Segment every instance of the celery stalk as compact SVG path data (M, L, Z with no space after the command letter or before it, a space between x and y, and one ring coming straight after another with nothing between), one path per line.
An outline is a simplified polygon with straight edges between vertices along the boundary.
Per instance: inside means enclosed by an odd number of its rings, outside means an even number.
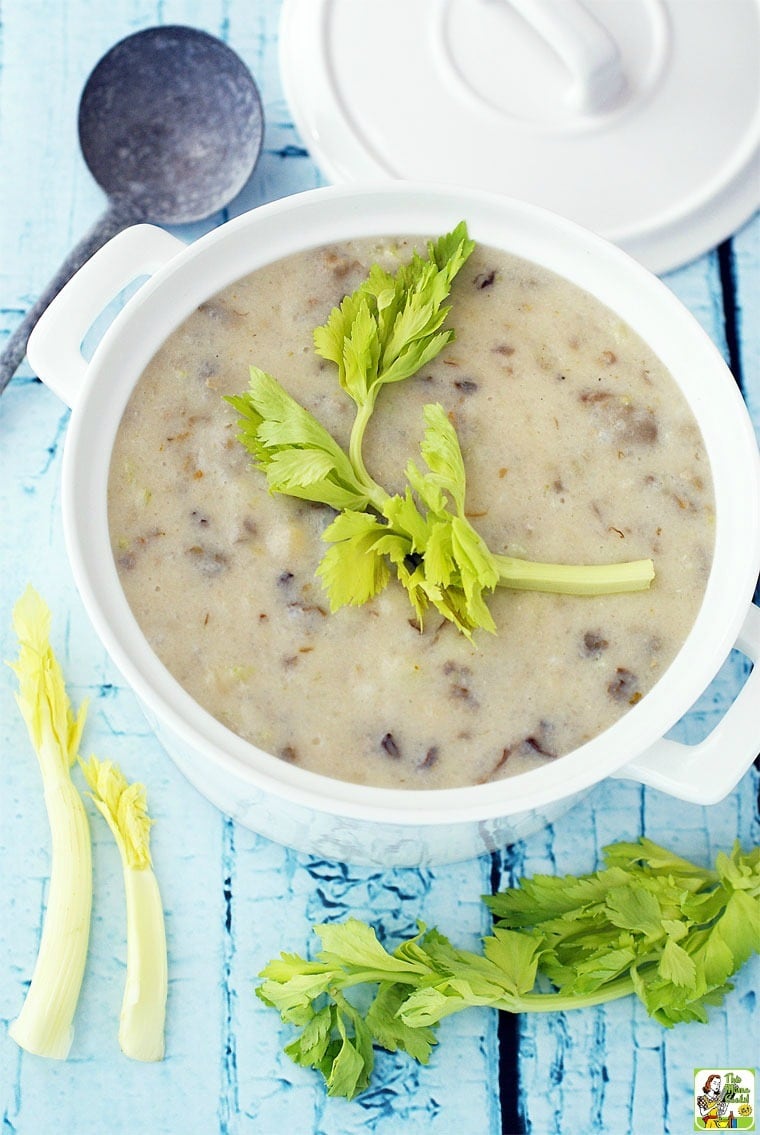
M164 918L161 898L155 874L151 869L130 869L124 872L128 925L132 928L127 937L127 973L119 1033L119 1041L122 1051L134 1060L157 1061L164 1057L164 1028L168 978Z
M168 982L164 915L158 884L153 870L149 844L151 821L147 813L145 787L138 783L129 784L117 766L109 761L99 761L92 755L87 763L80 762L94 802L111 829L121 857L125 890L127 929L127 972L120 1019L119 1041L122 1051L130 1058L143 1061L158 1061L164 1057L165 1008Z
M588 596L646 590L654 578L654 568L651 558L620 563L586 565L582 566L533 562L494 553L493 557L499 573L499 582L509 588Z
M8 1033L19 1046L38 1055L59 1059L67 1058L73 1037L73 1019L79 996L88 949L92 895L92 872L89 822L80 795L70 777L70 768L77 756L86 712L84 703L75 717L66 692L61 669L48 640L52 615L41 598L30 585L14 607L13 622L20 644L19 659L11 667L20 681L16 698L39 761L52 842L50 883L40 945L30 987L21 1010Z

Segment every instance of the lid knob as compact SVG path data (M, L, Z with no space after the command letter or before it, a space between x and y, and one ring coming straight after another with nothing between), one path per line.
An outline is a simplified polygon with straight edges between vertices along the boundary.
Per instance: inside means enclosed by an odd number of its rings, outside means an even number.
M619 49L612 36L580 0L507 0L512 6L532 27L551 49L569 71L572 81L564 100L574 109L588 115L608 111L619 101L627 86Z

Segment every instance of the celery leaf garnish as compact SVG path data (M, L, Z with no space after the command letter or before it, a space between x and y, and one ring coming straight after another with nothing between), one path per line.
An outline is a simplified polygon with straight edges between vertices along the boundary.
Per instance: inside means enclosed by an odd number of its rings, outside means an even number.
M308 500L329 505L337 510L348 508L365 509L370 500L345 452L317 420L282 388L274 378L258 368L251 367L249 389L245 395L229 397L228 401L239 413L239 439L254 457L256 465L265 473L271 490Z
M451 308L446 304L454 278L475 248L463 221L449 233L427 244L427 259L417 253L393 275L374 264L366 280L331 313L326 323L313 332L316 353L336 366L339 383L357 407L347 450L269 374L251 367L249 391L226 399L240 413L238 437L267 479L271 490L332 507L338 514L322 536L329 546L318 569L332 609L366 603L387 586L393 570L407 592L420 627L431 606L469 638L478 627L495 633L496 628L486 598L498 586L586 595L647 589L655 573L650 559L621 564L576 566L535 563L493 553L465 515L466 471L456 431L440 404L427 405L421 455L427 468L421 471L411 460L406 467L406 490L392 497L368 472L363 457L363 439L381 388L413 376L455 338L453 329L443 326Z
M444 306L454 278L474 249L474 242L469 239L464 223L460 223L451 233L428 245L428 260L417 254L393 276L377 265L373 266L366 281L331 312L326 324L313 332L316 353L337 365L340 384L360 408L374 402L380 387L410 377L435 357L454 337L453 329L440 330L450 309Z

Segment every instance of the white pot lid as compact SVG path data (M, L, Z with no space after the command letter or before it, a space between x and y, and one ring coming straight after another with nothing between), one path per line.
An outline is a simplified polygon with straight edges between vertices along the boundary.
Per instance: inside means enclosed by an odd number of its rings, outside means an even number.
M280 40L281 77L297 129L327 179L336 183L393 179L432 181L500 192L546 207L613 241L659 274L701 255L737 230L760 206L760 0L484 0L283 0Z

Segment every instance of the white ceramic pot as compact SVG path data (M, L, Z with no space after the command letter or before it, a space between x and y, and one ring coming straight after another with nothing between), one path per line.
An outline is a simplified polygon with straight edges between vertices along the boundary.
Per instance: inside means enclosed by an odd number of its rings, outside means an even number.
M571 223L521 202L473 192L396 182L377 187L320 189L268 204L222 226L188 247L162 230L141 224L117 236L78 272L41 319L29 343L29 359L37 374L73 408L63 462L62 503L68 553L84 605L110 656L136 694L163 745L196 788L235 820L274 840L321 856L383 866L446 862L471 857L521 838L554 820L591 787L607 776L630 777L684 800L711 803L723 798L746 772L760 745L760 669L757 665L716 729L701 744L687 746L662 738L707 687L735 645L756 664L760 655L760 610L750 603L760 563L760 463L751 423L733 378L710 340L665 285L616 248ZM335 781L281 762L234 735L193 702L157 660L137 626L121 589L109 544L106 491L110 455L119 420L135 382L160 344L204 299L260 266L305 247L360 235L444 232L464 218L474 238L546 266L599 297L651 345L681 386L701 427L712 467L717 504L716 551L703 605L685 645L657 685L615 725L561 760L510 779L481 786L433 791L384 790ZM107 328L88 364L80 346L95 319L116 295L146 276Z

